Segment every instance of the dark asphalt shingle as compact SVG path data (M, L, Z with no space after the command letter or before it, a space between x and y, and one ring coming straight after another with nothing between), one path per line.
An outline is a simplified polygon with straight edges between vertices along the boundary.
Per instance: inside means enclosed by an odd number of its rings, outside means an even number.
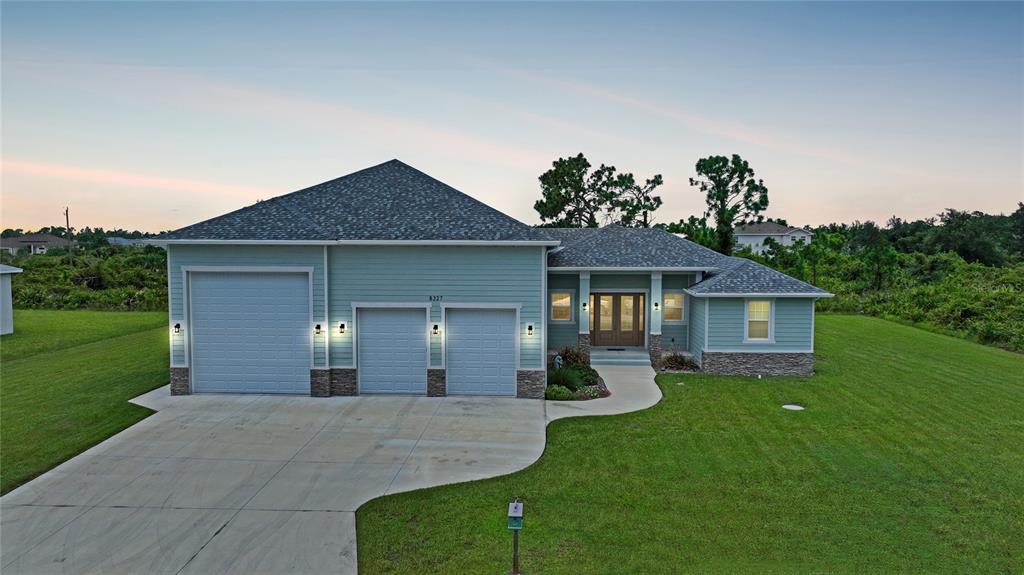
M525 241L541 239L531 227L397 160L391 161L292 193L266 200L230 213L164 234L157 240L192 239L231 240L305 240L309 241L360 240Z
M729 263L729 258L693 242L658 228L627 228L617 225L609 225L602 228L573 229L565 228L541 228L537 229L563 242L561 248L549 254L548 267L578 267L607 268L628 267L651 268L696 268L713 269Z
M742 258L731 257L732 262L725 268L707 277L687 290L694 295L735 294L812 294L825 297L833 294L756 262Z

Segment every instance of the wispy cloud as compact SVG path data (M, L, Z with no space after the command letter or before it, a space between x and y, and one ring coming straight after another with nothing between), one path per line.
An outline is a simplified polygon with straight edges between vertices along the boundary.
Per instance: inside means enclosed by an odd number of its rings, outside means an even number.
M111 185L120 187L154 189L183 193L204 193L227 194L249 198L267 197L274 194L270 190L258 188L198 180L162 176L115 169L107 169L4 158L1 165L0 172L5 175L10 174Z

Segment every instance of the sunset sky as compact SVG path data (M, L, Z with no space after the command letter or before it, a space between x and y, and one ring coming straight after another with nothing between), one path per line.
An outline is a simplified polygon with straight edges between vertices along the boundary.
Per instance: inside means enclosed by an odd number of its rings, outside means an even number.
M74 225L155 231L173 229L396 157L529 224L538 221L532 205L539 195L537 178L555 158L583 152L595 163L609 163L642 179L661 172L665 203L655 220L668 223L703 211L703 197L686 182L699 156L739 153L768 185L771 205L766 214L799 224L928 217L947 207L1007 213L1024 197L1024 3L654 3L351 3L244 2L2 3L2 188L0 226L26 228L62 224L64 205L70 206Z

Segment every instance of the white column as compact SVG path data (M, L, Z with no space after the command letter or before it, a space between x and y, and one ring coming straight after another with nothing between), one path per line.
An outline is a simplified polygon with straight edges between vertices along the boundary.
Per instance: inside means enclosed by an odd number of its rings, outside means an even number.
M578 320L579 334L589 334L589 316L591 312L589 308L590 282L590 271L582 271L579 275L579 283L578 300L576 308Z
M650 305L651 314L649 322L651 335L661 335L662 311L662 272L652 272L651 276L650 297L651 300Z

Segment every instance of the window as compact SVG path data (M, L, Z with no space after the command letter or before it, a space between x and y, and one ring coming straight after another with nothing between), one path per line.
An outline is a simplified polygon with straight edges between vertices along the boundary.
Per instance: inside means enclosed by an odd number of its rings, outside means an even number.
M771 308L772 302L769 300L747 300L747 340L764 341L770 341L771 321Z
M684 319L684 302L685 300L683 292L663 292L664 321L669 322L682 322Z
M559 291L550 293L550 317L551 321L560 321L569 322L573 321L572 292Z

